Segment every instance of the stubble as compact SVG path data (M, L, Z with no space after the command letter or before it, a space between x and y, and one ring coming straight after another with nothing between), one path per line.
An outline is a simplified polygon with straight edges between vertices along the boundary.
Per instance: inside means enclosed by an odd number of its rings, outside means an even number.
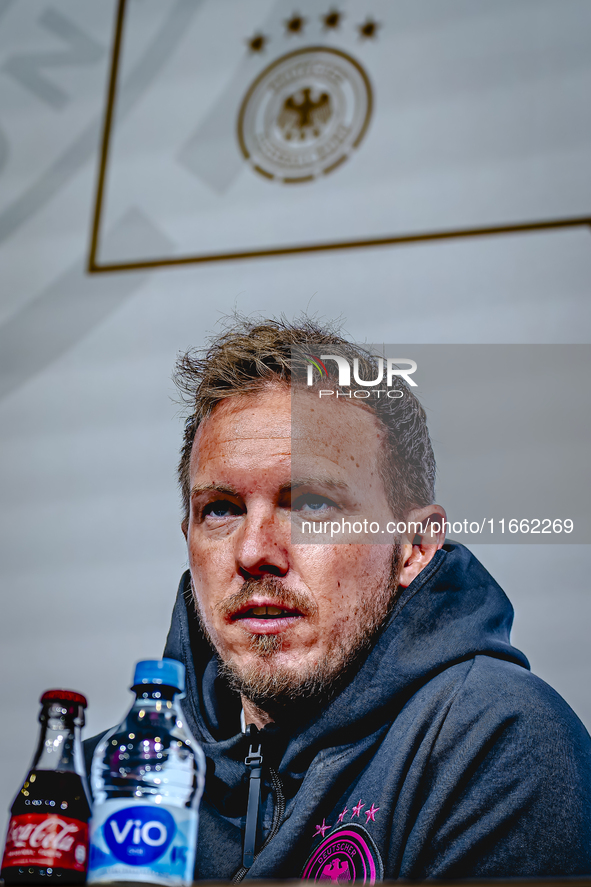
M203 633L218 656L220 674L226 678L231 688L247 699L257 708L276 716L287 704L302 701L318 705L326 702L336 695L357 669L377 639L380 629L388 618L396 597L401 560L401 547L398 541L394 546L389 570L362 594L353 613L338 624L322 657L305 665L285 665L281 656L285 645L284 634L251 634L248 642L252 655L248 664L240 664L231 657L223 659L208 631L194 592L193 597ZM305 616L314 616L318 608L312 599L284 587L280 579L266 575L262 579L248 580L237 593L219 605L219 610L230 614L257 594L272 598L300 611Z

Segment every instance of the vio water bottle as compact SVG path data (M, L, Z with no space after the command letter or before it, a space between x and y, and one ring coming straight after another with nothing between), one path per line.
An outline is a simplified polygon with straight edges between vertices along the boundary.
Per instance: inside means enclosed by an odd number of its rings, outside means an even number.
M136 700L124 721L105 735L95 749L91 770L91 783L94 803L90 834L89 882L142 881L166 885L185 885L193 882L198 822L198 808L204 786L205 760L203 752L184 724L177 696L184 691L185 667L175 659L140 661L136 666L132 690L136 693Z

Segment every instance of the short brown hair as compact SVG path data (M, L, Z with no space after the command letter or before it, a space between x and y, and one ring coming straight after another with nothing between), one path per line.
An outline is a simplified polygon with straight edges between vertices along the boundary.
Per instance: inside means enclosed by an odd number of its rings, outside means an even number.
M294 349L313 350L329 347L346 357L357 358L364 378L375 378L377 365L375 357L368 351L343 338L332 324L322 325L304 315L292 323L283 318L266 320L234 316L220 335L211 338L208 347L201 350L193 349L179 356L173 377L188 412L178 471L183 507L183 520L189 519L190 485L189 473L191 452L196 432L218 403L226 397L252 394L271 384L291 385L296 376L293 357ZM395 515L402 517L412 508L431 504L434 499L435 461L423 408L406 383L401 378L396 383L405 396L395 399L377 397L374 402L362 401L364 406L372 410L385 432L385 444L380 468L390 505Z

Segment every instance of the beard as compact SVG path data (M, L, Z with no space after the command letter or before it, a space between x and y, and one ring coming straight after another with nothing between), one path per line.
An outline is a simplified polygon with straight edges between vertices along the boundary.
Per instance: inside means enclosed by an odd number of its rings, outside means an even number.
M399 573L401 564L401 545L396 541L389 568L376 584L361 595L353 612L336 626L327 648L319 661L300 666L281 663L281 655L289 640L283 634L271 635L250 634L249 642L252 655L248 664L239 664L231 658L223 659L208 631L193 589L193 597L203 632L218 657L219 672L227 681L232 689L247 699L258 709L278 718L287 706L295 703L317 705L326 703L339 692L370 651L391 611L397 594ZM278 578L266 575L260 579L247 580L239 591L217 606L218 613L224 615L233 613L258 593L275 599L307 616L315 616L318 608L314 601L307 596L286 588Z

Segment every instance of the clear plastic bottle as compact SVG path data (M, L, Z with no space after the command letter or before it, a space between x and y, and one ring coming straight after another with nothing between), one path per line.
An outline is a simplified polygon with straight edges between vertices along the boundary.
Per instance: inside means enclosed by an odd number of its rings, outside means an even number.
M105 735L95 749L91 770L91 785L94 801L91 824L88 881L94 883L117 881L145 881L167 885L192 884L197 840L198 809L205 781L205 760L203 752L184 724L177 696L184 691L185 667L174 659L140 661L137 665L132 688L137 697L124 721Z

